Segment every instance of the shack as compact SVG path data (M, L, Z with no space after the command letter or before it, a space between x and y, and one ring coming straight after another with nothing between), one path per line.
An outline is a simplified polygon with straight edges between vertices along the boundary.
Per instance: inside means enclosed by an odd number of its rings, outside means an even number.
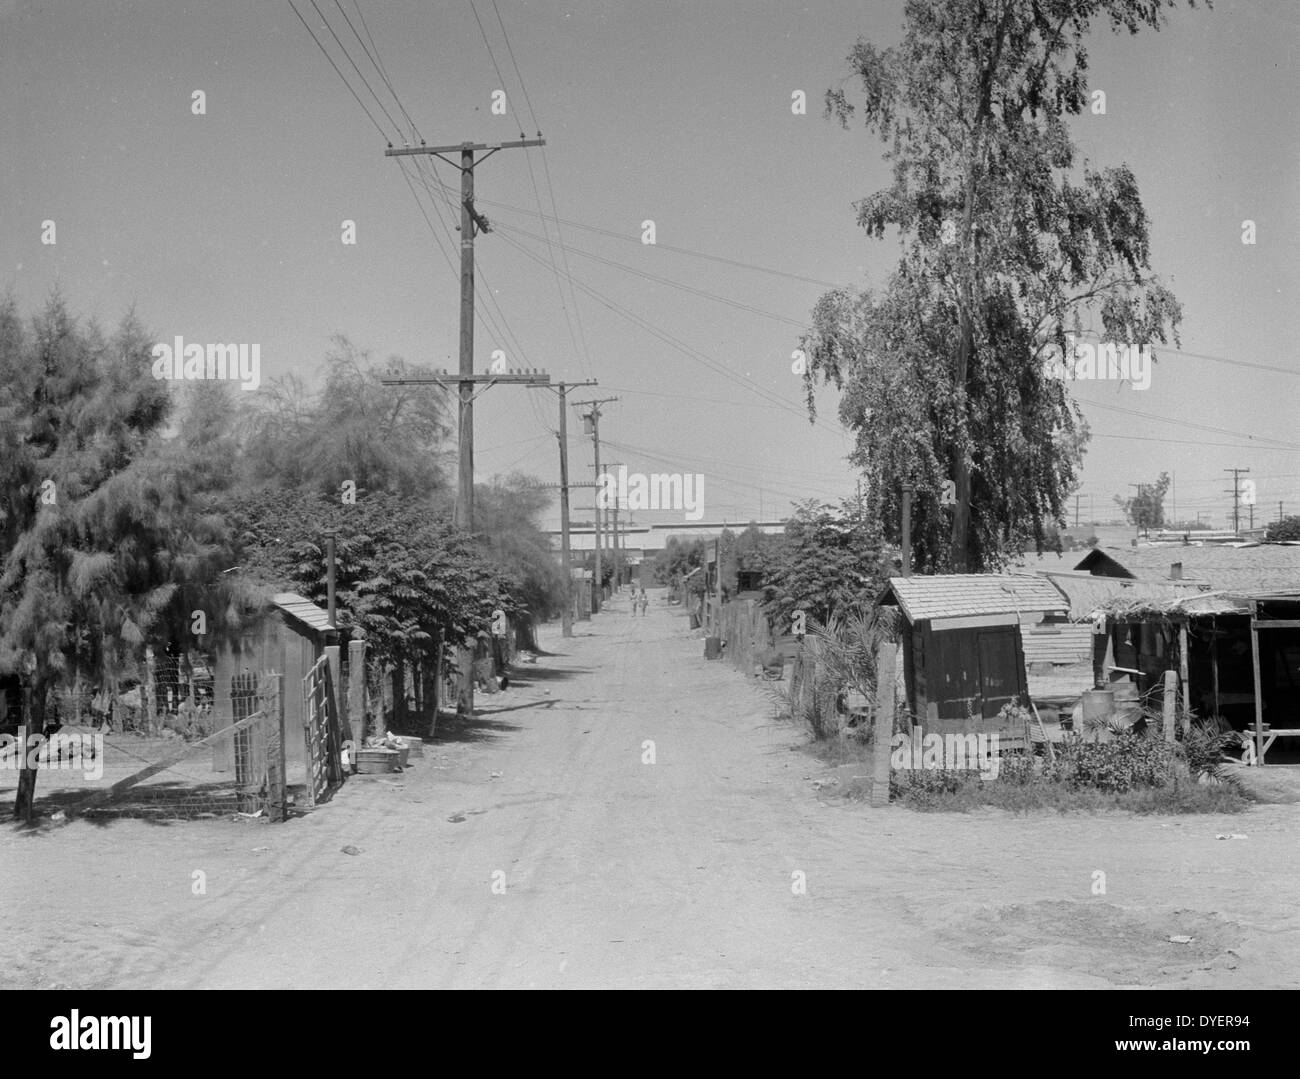
M1300 739L1300 588L1285 593L1266 590L1211 592L1169 600L1131 600L1118 596L1103 608L1115 670L1134 680L1142 697L1152 706L1163 697L1164 672L1177 671L1183 717L1217 717L1252 740L1255 758L1262 765L1277 738ZM1300 756L1300 745L1292 742L1277 747L1291 761Z
M1026 702L1028 695L1022 631L1050 617L1064 617L1069 605L1060 591L1044 578L1029 575L958 574L890 578L879 603L898 608L904 624L900 627L906 700L912 716L929 734L988 733L998 728L995 720L1004 704ZM1008 736L1022 735L1023 731L1007 731Z
M303 682L322 658L329 657L330 683L333 690L332 725L336 728L331 734L337 745L347 715L340 645L341 632L330 622L326 611L299 594L286 592L272 595L269 609L234 644L216 650L214 669L214 715L222 722L236 722L258 710L258 678L263 672L276 671L283 673L283 704L286 736L286 761L290 768L305 768L308 754L304 733L308 714ZM234 769L235 744L229 739L220 739L215 746L214 769L222 772Z

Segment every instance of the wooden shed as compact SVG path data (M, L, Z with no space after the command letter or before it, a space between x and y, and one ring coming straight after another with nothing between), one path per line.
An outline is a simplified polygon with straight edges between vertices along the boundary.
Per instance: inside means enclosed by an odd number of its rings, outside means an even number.
M880 603L897 606L903 618L901 633L906 699L912 715L931 734L990 732L1001 707L1011 702L1023 703L1028 695L1022 629L1039 624L1048 616L1062 616L1069 606L1061 592L1047 580L1036 576L977 574L891 577Z
M275 670L283 674L285 731L295 733L286 740L286 760L290 766L305 767L306 751L302 735L305 717L303 679L323 656L333 655L333 682L336 692L336 715L347 715L339 663L340 632L329 622L327 611L297 593L273 594L268 617L263 618L232 647L217 650L214 668L214 714L224 720L236 721L257 710L257 678L263 672ZM232 770L234 749L229 739L218 741L214 766L220 771Z

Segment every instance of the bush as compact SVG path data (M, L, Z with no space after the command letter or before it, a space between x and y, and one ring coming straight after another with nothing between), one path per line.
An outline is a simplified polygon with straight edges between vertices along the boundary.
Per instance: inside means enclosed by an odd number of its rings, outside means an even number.
M891 773L890 782L890 799L901 801L921 809L941 807L955 795L966 791L972 783L978 784L982 782L974 772L949 769L909 769Z
M1196 722L1189 727L1181 744L1182 750L1190 772L1195 776L1206 775L1217 776L1222 766L1224 751L1233 737L1232 729L1221 719L1215 718Z
M1139 813L1228 813L1242 811L1249 802L1234 785L1197 783L1183 766L1184 755L1194 775L1205 774L1219 735L1203 727L1190 735L1191 751L1149 735L1129 732L1102 744L1075 739L1058 747L1054 762L1031 756L1003 756L996 779L982 778L978 772L930 769L900 771L891 778L891 799L920 811L966 811L982 805L1014 812L1049 809L1061 812L1119 809Z
M1045 768L1045 778L1075 787L1092 787L1102 791L1123 792L1139 787L1164 787L1174 779L1177 752L1172 746L1157 738L1126 732L1110 742L1100 743L1077 740L1063 744L1057 751L1056 760Z

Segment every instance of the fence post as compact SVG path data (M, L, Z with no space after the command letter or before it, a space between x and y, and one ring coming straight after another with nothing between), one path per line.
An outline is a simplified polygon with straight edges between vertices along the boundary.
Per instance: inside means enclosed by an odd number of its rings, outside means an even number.
M1165 672L1163 690L1162 711L1163 734L1165 742L1172 744L1175 740L1176 710L1177 705L1178 673L1171 669Z
M285 723L284 676L281 672L267 671L262 674L261 693L261 708L264 717L263 722L268 731L267 744L267 773L269 805L269 816L282 822L288 820L287 777L287 757L285 737Z
M886 638L878 644L876 655L876 696L873 735L874 742L870 804L872 808L887 807L889 802L890 762L894 720L896 644Z
M351 639L349 643L349 661L347 690L348 712L350 723L350 736L354 743L354 750L363 747L366 734L366 691L365 642L360 639Z
M154 724L156 708L156 672L154 652L152 646L147 645L145 649L144 674L141 697L143 728L146 734L152 735L155 730Z

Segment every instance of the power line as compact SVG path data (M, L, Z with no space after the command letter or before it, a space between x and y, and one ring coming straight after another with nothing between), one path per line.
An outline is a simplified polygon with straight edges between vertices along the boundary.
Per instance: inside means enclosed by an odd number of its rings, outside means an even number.
M842 288L843 284L792 273L709 253L660 242L655 242L656 249L708 260L754 271L833 289ZM626 233L556 217L557 222L561 221L566 225L624 241L641 244L638 236L630 236ZM493 200L483 199L483 203L497 208L534 217L533 211Z
M360 8L359 0L354 0L357 14L370 41L369 49L339 1L335 0L336 5L367 56L392 96L397 106L409 125L413 134L418 138L419 133L414 121L400 100L378 56L378 51Z
M1154 421L1217 433L1245 439L1252 444L1252 448L1277 448L1293 450L1300 450L1300 444L1279 439L1266 438L1209 425L1201 424L1192 421L1171 419L1140 411L1094 401L1079 402L1086 405ZM1276 447L1266 447L1263 443L1275 443Z
M709 357L655 326L648 321L570 275L575 286L594 298L597 302L620 315L690 358L750 391L756 393L794 415L806 418L806 414L761 386L736 374ZM508 235L501 234L501 239L535 261L541 262L538 256ZM812 424L846 438L848 434L841 429L832 427L820 420L814 420Z
M391 138L375 118L329 54L296 7L292 0L288 0L289 5L320 50L364 112L388 144L392 145Z
M315 0L309 0L329 32L339 46L380 109L400 135L401 127L393 118L353 59L350 53L320 9Z
M591 360L579 305L570 279L569 288L573 309L572 322L563 299L563 291L555 264L544 213L530 161L529 173L539 214L542 218L548 253L561 299L561 306L572 338L574 321L577 325L578 333L573 342L581 364L586 370ZM492 0L492 5L531 120L537 135L541 138L541 126L535 111L496 0ZM566 273L570 271L566 243L559 222L554 186L545 145L541 150L545 180L555 222L556 235Z
M497 15L500 34L506 43L506 52L510 54L510 62L515 68L515 74L519 81L519 89L524 92L524 103L528 109L528 115L540 139L542 132L542 127L533 108L533 100L528 91L528 83L524 83L524 73L519 71L519 62L515 58L515 49L510 42L510 33L506 29L506 22L501 16L496 0L491 0L491 7ZM555 184L551 177L551 163L544 145L542 151L542 169L546 176L546 190L551 202L551 212L555 217L555 238L558 243L565 273L569 273L568 248L564 241L564 230L560 226L559 209L555 204ZM591 359L586 341L586 330L582 324L582 310L577 301L577 295L573 288L573 281L569 278L569 296L573 301L573 317L577 323L578 336L582 342L581 356ZM542 216L542 231L548 235L545 213L542 212L541 199L537 199L537 212ZM534 195L538 188L534 185ZM546 247L551 247L548 239ZM532 175L531 167L528 175Z
M737 309L781 322L803 330L807 330L807 323L758 308L722 295L666 278L612 259L574 247L574 253L606 265L622 269L639 277L725 304ZM543 239L532 233L514 226L498 224L497 228L537 240Z

